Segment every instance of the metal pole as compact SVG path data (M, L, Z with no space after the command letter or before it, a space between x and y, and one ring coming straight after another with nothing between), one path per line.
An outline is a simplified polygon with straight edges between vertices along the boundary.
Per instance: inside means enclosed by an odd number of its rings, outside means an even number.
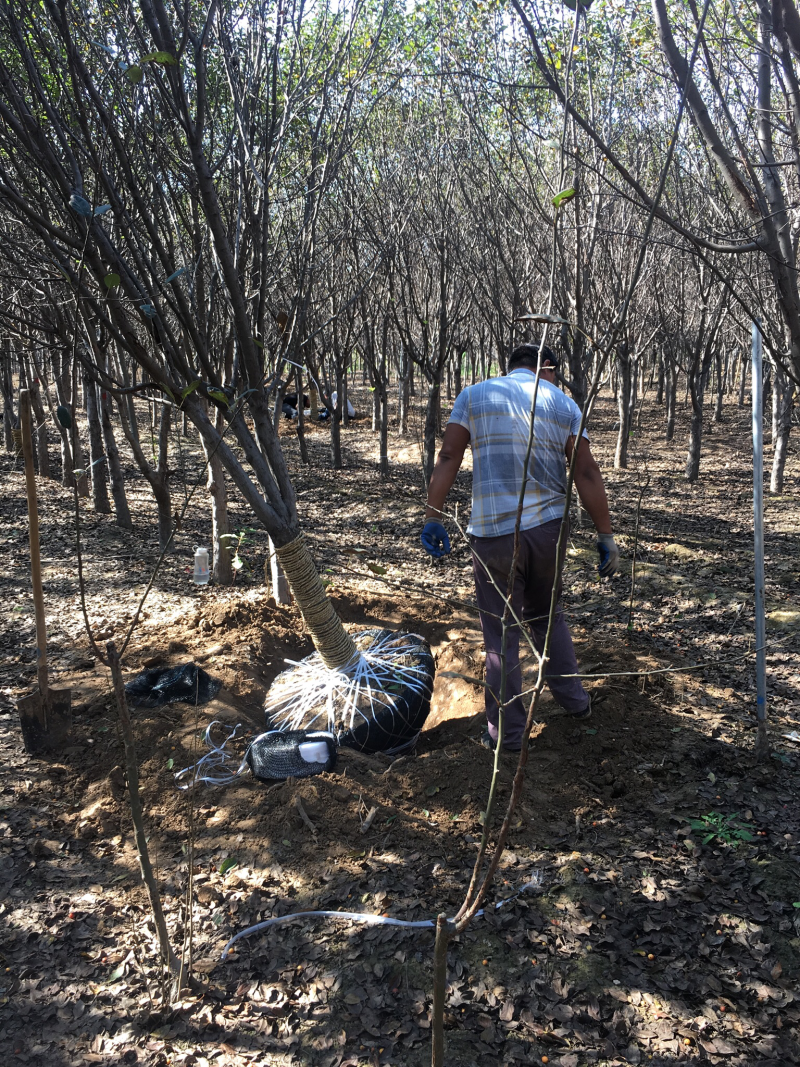
M756 657L756 678L758 733L756 743L756 756L761 757L768 753L766 726L766 666L764 589L765 583L764 560L763 495L763 412L762 389L762 339L758 321L752 323L752 408L754 536L754 590Z

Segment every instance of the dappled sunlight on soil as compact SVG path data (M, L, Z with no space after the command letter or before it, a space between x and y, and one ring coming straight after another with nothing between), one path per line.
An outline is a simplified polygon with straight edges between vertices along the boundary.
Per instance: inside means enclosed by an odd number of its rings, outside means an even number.
M164 1008L153 933L132 840L110 678L81 637L67 492L52 484L41 494L55 678L73 689L75 735L54 763L35 761L22 752L14 702L33 680L22 481L11 457L2 457L8 490L3 503L7 554L3 676L0 912L5 930L3 1012L16 1064L146 1063L419 1065L429 1061L432 933L304 919L240 941L224 965L218 957L229 938L252 923L306 909L348 910L420 921L459 909L479 842L493 755L481 747L483 650L472 598L469 556L462 541L441 564L424 559L417 545L421 501L413 458L384 486L373 471L374 441L363 429L343 433L349 468L335 476L324 466L327 438L310 434L318 465L295 473L304 520L334 603L348 626L382 626L423 635L437 658L431 716L415 752L394 760L342 752L334 773L271 785L246 776L225 787L179 791L174 774L203 754L202 733L213 719L259 732L265 691L286 663L312 651L295 608L276 608L262 582L264 537L251 532L240 586L196 590L187 574L193 545L208 536L204 512L191 517L158 578L126 658L126 671L193 660L224 683L218 698L200 709L177 705L134 713L148 831L174 944L191 943L200 985L173 1008ZM798 611L796 513L768 506L769 660L773 756L759 767L751 760L754 736L746 456L728 450L729 467L690 491L676 475L683 458L650 436L646 469L653 479L640 515L637 580L632 598L630 565L610 584L596 581L592 533L573 526L564 601L596 710L589 721L571 722L546 695L534 730L526 784L487 912L451 945L446 1023L450 1064L645 1063L672 1065L687 1059L744 1065L798 1063L798 767L796 743L782 736L800 725L794 616ZM155 558L152 546L86 513L88 611L99 638L120 640ZM633 444L631 469L608 475L622 544L630 559L641 466ZM500 806L508 799L515 762L501 759ZM191 908L185 906L190 867L193 881ZM529 685L536 664L525 658Z

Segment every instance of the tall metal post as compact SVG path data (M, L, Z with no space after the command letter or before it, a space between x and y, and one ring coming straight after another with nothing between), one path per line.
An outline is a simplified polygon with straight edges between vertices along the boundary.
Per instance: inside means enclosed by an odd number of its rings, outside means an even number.
M754 544L754 590L756 657L756 678L758 733L756 743L756 756L761 757L768 753L768 745L766 726L766 679L765 616L764 589L765 585L763 503L763 409L762 386L762 338L758 322L754 321L752 327L752 412L753 468Z

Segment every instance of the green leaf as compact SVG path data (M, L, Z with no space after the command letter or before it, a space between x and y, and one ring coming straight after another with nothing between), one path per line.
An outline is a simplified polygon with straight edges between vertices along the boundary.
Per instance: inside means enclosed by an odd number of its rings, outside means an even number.
M124 75L132 84L137 85L142 81L143 76L143 72L140 66L136 65L132 65L125 70Z
M219 867L219 873L223 875L238 865L238 860L232 857L228 857L222 861Z
M141 62L154 62L166 66L177 66L178 62L177 58L169 52L163 51L157 51L142 58Z
M108 982L112 983L117 981L123 977L125 969L125 963L120 963L111 973L108 978Z
M119 286L121 282L121 278L119 274L115 273L110 273L104 277L104 284L109 289L113 289Z
M367 566L370 571L379 575L383 575L386 574L386 568L374 563L367 562Z
M561 191L551 200L553 205L557 210L564 203L568 201L574 197L576 192L575 187L571 187Z
M167 769L172 770L174 766L174 760L171 756L167 761Z
M196 390L200 384L201 379L197 379L191 383L184 389L180 393L181 400L183 400Z
M800 909L800 901L798 901L792 903L793 908Z
M227 397L221 389L214 387L209 387L207 391L209 398L218 402L229 408L229 402Z

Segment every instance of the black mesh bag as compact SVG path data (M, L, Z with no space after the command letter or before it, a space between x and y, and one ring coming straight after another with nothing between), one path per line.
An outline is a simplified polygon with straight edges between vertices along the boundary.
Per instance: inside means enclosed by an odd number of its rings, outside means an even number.
M146 708L154 708L162 705L183 702L193 705L202 705L215 698L222 686L222 681L213 678L195 664L189 663L173 668L157 668L145 670L125 685L125 692L131 704Z
M433 656L427 643L416 635L403 635L403 640L414 649L415 669L413 675L413 684L400 682L385 687L386 704L376 702L370 714L354 724L353 728L343 732L338 738L340 745L368 753L398 754L414 744L429 714L435 668ZM396 636L384 629L376 629L371 632L376 640L387 635ZM370 631L361 631L360 638Z
M335 768L337 751L336 742L332 734L324 731L279 731L275 730L257 736L248 748L245 758L254 776L262 780L282 780L290 777L301 778L331 771Z

